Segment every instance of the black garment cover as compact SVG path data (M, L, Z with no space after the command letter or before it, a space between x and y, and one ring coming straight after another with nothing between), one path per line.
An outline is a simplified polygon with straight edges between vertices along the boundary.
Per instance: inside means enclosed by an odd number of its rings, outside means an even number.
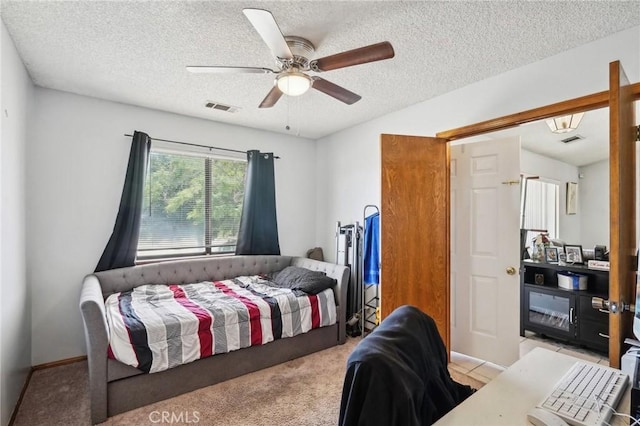
M339 426L363 425L406 426L431 425L474 392L473 388L454 382L447 369L447 356L446 349L433 319L413 306L402 306L393 311L371 334L361 341L348 358L340 410Z

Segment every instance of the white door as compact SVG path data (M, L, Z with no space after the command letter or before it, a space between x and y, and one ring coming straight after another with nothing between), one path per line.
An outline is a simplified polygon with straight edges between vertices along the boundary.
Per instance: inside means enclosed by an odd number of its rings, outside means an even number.
M520 305L519 272L520 144L519 137L451 146L451 350L504 366L510 365L519 358L519 338Z

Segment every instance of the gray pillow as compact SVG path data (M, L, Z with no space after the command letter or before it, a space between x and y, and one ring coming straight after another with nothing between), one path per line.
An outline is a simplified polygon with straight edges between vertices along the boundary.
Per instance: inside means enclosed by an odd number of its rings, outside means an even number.
M281 271L274 274L269 279L279 287L292 289L298 295L303 293L310 294L317 294L338 284L336 280L327 276L324 272L314 271L305 268L289 266Z

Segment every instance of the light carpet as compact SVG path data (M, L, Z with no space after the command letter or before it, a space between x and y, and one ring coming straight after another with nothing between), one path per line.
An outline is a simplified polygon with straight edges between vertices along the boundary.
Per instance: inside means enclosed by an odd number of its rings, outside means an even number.
M333 425L337 423L347 357L361 338L348 338L347 343L266 369L143 407L110 418L102 425L140 425L177 424L224 426L274 425L295 426ZM86 361L34 372L15 421L14 426L59 425L90 425L87 365ZM457 381L479 389L484 384L450 368L452 377Z

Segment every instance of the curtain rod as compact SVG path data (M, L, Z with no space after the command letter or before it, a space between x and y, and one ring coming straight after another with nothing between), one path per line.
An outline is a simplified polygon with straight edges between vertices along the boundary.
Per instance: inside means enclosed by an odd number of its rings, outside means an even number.
M170 140L155 138L150 137L151 140L159 141L177 144L204 148L220 150L239 153L247 154L247 151L243 151L239 150L225 148L208 146L197 144ZM134 135L128 134L123 135L127 137L131 137ZM280 156L274 156L275 159L280 159Z

